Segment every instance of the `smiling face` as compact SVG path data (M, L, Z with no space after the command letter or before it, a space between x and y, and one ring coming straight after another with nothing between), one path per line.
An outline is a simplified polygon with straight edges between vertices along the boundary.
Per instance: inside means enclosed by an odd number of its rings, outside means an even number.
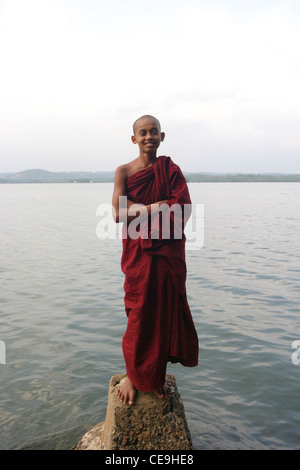
M161 142L164 140L165 134L161 132L160 124L158 120L151 116L143 116L137 120L134 124L134 134L132 137L132 141L134 144L138 144L141 154L147 154L156 155L156 152Z

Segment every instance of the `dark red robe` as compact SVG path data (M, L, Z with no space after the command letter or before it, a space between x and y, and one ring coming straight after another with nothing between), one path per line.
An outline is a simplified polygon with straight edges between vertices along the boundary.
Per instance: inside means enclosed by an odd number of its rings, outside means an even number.
M130 224L123 226L123 250L121 266L125 275L124 292L125 309L128 319L127 327L122 343L127 375L138 390L145 391L154 391L164 386L167 362L179 362L185 366L192 367L198 365L198 338L186 296L186 287L185 238L183 233L180 239L172 237L172 226L175 222L172 211L171 216L171 239L162 239L162 229L160 225L159 239L150 238L152 233L158 229L157 220L144 226L140 224L141 236L135 239L128 236ZM187 205L191 202L185 179L179 167L173 163L170 157L160 156L153 165L130 176L127 181L127 197L134 202L146 205L167 199L169 207L174 204ZM183 232L185 220L181 220L181 231ZM144 238L147 231L149 238Z

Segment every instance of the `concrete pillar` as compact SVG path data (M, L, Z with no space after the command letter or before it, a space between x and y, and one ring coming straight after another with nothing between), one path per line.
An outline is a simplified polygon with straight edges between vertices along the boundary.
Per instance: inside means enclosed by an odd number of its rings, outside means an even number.
M166 381L171 390L169 398L159 399L154 393L146 392L137 392L134 406L124 405L117 396L117 390L122 381L126 379L126 375L115 375L110 380L107 409L105 422L100 423L84 435L80 442L72 450L192 450L193 448L182 401L177 389L174 375L167 375Z

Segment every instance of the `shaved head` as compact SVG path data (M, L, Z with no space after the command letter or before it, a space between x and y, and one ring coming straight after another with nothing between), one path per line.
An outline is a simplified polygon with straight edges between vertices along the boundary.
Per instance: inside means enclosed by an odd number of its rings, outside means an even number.
M161 128L160 123L158 119L151 115L143 115L134 122L133 127L133 132L135 135L136 126L138 122L144 119L151 119L155 121L160 132L161 130Z

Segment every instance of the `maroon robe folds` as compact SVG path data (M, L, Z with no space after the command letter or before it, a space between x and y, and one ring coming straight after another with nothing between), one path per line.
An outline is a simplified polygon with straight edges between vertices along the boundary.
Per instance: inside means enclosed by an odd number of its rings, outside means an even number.
M186 296L186 275L184 223L182 209L182 219L180 224L175 220L178 214L171 213L171 240L162 237L162 226L158 224L161 215L157 215L152 224L150 219L140 224L140 236L133 239L130 235L130 223L123 226L123 250L121 266L125 275L124 292L125 309L128 319L127 327L122 343L127 375L138 390L145 391L154 391L164 386L167 362L179 362L185 366L192 367L198 365L198 339ZM163 156L154 161L153 165L130 176L127 181L127 197L134 202L146 205L166 200L171 209L173 204L190 205L190 198L185 179L179 167L168 157ZM172 234L174 225L181 230L181 238Z

